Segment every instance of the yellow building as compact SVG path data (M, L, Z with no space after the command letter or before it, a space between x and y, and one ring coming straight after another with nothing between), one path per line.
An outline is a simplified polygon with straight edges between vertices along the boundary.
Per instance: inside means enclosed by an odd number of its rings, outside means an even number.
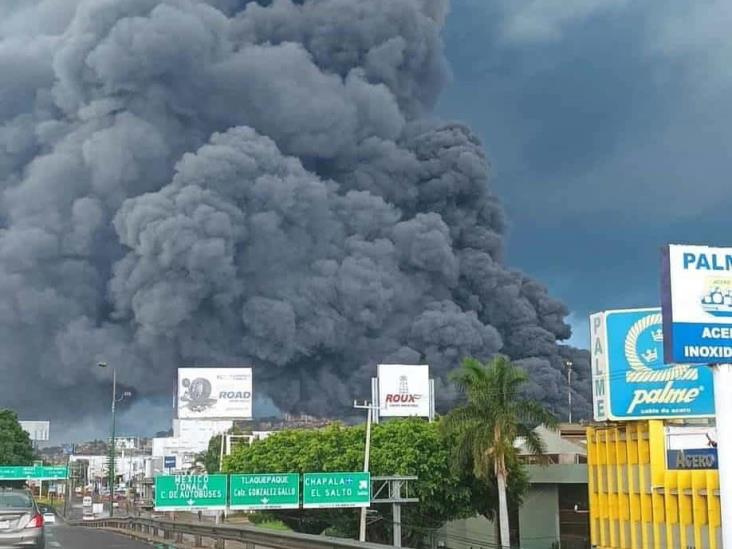
M606 426L589 428L587 433L591 539L593 547L602 549L722 549L720 524L721 520L718 471L714 470L668 470L666 462L666 434L664 422L651 420L617 423Z

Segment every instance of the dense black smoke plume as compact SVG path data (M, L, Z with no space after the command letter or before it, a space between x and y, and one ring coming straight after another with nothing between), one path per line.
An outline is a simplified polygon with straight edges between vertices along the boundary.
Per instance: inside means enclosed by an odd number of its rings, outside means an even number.
M556 343L569 337L565 308L539 284L502 264L503 212L488 183L488 165L479 141L465 126L431 120L429 114L447 74L439 35L447 9L446 0L208 0L4 0L0 5L0 337L0 404L20 409L22 414L60 415L95 409L104 372L92 367L99 359L118 365L120 379L143 399L171 392L174 369L183 365L255 365L255 391L269 395L282 410L324 414L344 413L354 397L366 397L378 361L428 362L438 380L438 398L442 407L452 394L445 376L466 355L487 358L503 351L530 371L533 394L564 415L566 407L565 361L574 361L577 416L589 413L587 354Z

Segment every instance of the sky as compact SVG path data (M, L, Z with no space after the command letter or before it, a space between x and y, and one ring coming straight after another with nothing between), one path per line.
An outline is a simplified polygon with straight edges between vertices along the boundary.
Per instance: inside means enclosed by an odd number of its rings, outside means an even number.
M732 83L732 3L721 1L632 2L624 0L453 0L444 38L453 76L438 105L438 114L466 121L482 138L493 166L493 183L509 215L508 263L538 278L572 310L573 343L586 347L588 336L587 316L591 311L659 305L659 250L665 242L731 245L726 229L732 197L727 193L732 142L732 104L729 100Z

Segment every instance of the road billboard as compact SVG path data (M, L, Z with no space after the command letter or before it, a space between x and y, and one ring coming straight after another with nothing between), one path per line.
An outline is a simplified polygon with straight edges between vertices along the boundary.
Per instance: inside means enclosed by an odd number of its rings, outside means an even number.
M732 363L732 248L714 248L706 246L670 245L664 248L662 266L662 300L664 331L664 352L668 360L686 363Z
M64 480L68 478L68 468L64 466L49 466L36 465L32 466L0 466L0 480Z
M430 417L430 392L429 365L379 364L377 371L379 402L379 417L405 417L409 416Z
M155 477L155 499L154 506L156 511L182 511L199 509L216 510L225 510L227 503L227 475L159 475Z
M657 308L618 310L597 313L590 316L591 336L592 377L594 419L598 421L613 420L707 417L714 416L714 399L712 374L710 369L687 364L664 364L663 337L661 310Z
M303 509L322 508L363 507L369 507L371 499L371 478L369 472L335 472L331 473L307 473L303 475Z
M266 473L264 474L235 474L230 476L229 484L230 492L230 509L235 510L297 509L300 505L300 475L296 473L282 473L278 474Z
M178 375L177 413L179 419L250 419L252 415L252 368L179 368Z

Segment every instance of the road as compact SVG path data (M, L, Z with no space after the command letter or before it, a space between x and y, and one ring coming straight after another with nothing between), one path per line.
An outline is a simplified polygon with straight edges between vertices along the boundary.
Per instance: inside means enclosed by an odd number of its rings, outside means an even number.
M69 526L61 522L46 525L46 549L150 549L150 545L130 539L124 536L92 528Z

